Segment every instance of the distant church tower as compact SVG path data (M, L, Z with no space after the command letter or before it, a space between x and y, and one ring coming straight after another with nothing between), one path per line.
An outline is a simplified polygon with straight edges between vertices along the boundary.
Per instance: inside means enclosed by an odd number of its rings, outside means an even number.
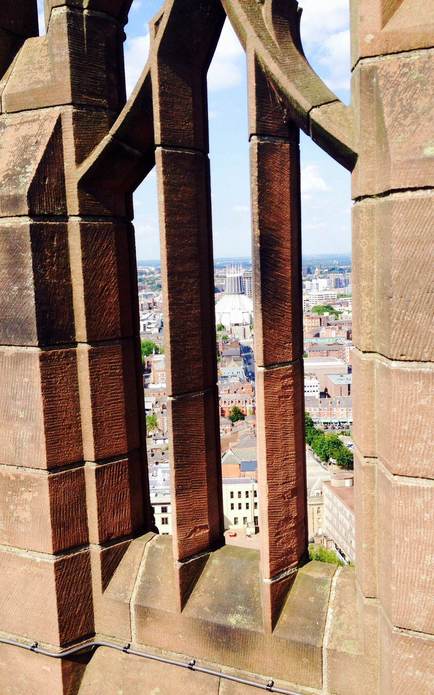
M241 266L237 266L226 266L226 275L225 294L243 294L244 292L243 271Z

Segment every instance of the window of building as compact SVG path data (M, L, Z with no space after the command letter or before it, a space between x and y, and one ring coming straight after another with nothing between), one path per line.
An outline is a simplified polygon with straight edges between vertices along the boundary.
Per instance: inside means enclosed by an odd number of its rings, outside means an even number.
M242 496L242 495L241 491L238 491L238 498L241 498Z
M256 502L254 502L254 509L257 509L258 507L258 503Z
M241 510L242 508L242 504L240 503L238 503L238 509Z
M254 516L254 522L255 526L258 526L258 516Z
M238 517L234 517L234 525L238 525Z
M249 491L245 491L245 497L248 498L249 496Z
M161 521L162 525L168 525L168 517L162 517Z
M245 506L247 511L249 508L249 503L247 502Z
M232 490L230 493L230 498L233 499L234 497L234 493Z
M233 510L234 510L234 503L231 503L230 505L230 509Z
M256 499L257 495L257 490L254 490L254 496Z
M246 525L248 520L247 521L247 517L243 517L243 525Z
M168 510L167 506L162 506L161 509L161 513L167 513L168 511Z

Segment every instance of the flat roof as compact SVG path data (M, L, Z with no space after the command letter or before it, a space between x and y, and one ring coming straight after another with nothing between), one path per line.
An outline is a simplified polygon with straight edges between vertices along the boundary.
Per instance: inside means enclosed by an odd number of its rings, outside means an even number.
M327 375L330 380L333 383L337 385L341 385L341 384L345 385L352 384L352 374L337 375L331 374L332 375Z
M223 484L236 484L234 485L241 484L256 484L257 482L255 479L251 478L223 478Z

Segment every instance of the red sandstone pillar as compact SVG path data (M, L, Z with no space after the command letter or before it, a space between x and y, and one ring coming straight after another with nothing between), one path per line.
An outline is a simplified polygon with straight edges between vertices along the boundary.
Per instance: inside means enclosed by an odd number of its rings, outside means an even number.
M76 187L76 168L109 128L124 102L122 47L125 3L98 1L96 13L91 2L51 0L47 4L48 35L25 42L2 88L2 114L0 118L0 386L0 481L2 492L0 508L0 630L21 639L35 640L53 649L86 639L98 630L98 602L131 538L151 525L150 505L147 500L146 463L138 331L136 274L133 230L129 221L131 200L113 196L110 207L96 196ZM11 650L0 662L0 690L14 693L31 692L35 684L33 655L19 652L22 676L14 685L7 667ZM46 691L52 693L70 692L80 666L39 658L40 669L47 667Z
M224 13L218 3L178 0L171 3L172 11L155 24L155 42L151 54L157 172L159 192L162 269L165 323L170 454L173 503L173 539L179 586L179 601L182 608L206 559L206 553L223 543L223 523L218 405L210 184L208 150L208 126L206 72L224 21Z
M353 175L353 263L354 415L356 520L356 569L359 589L365 612L375 613L378 626L380 668L378 690L383 695L401 692L428 692L432 687L434 655L433 566L431 550L434 544L434 466L431 430L434 386L432 323L432 255L434 170L432 140L432 85L434 70L434 52L432 46L434 23L431 3L366 1L352 4L353 101L355 110L359 155ZM376 637L371 628L366 640Z
M299 130L293 123L287 121L275 90L268 82L254 55L249 53L249 117L252 189L254 302L257 417L261 563L264 620L267 629L273 629L297 566L306 553L307 533L305 466L301 263Z

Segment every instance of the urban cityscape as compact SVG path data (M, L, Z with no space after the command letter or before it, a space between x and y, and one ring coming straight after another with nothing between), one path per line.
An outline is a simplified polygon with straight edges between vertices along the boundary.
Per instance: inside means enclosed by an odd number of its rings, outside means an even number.
M309 546L311 557L344 564L355 562L354 504L352 438L352 305L351 260L348 255L303 257L304 401L305 405L306 465ZM258 466L256 440L256 422L253 287L251 262L245 259L216 259L214 273L223 507L226 543L257 548L260 531L258 496ZM172 534L172 524L164 337L163 303L160 267L158 262L143 262L138 263L139 302L150 492L156 525L160 534Z

